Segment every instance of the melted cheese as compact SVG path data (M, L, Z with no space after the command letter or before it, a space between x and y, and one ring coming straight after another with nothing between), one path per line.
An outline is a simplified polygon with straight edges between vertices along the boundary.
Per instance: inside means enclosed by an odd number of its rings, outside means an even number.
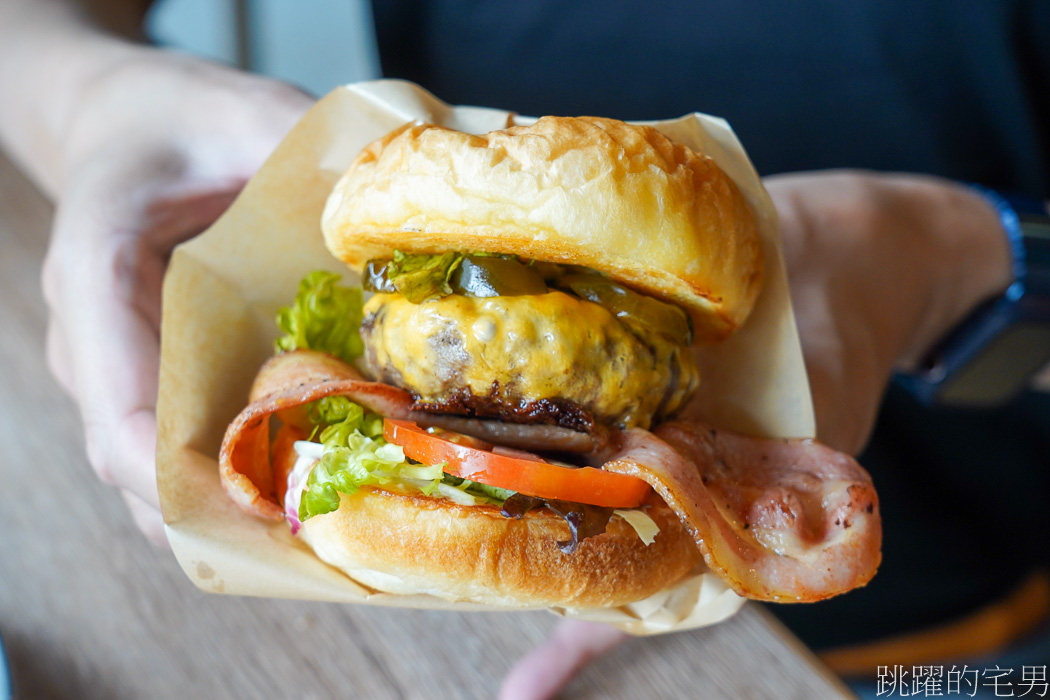
M697 369L688 350L656 337L639 339L602 306L556 291L540 295L482 298L452 295L414 305L398 295L376 295L366 304L363 331L369 365L376 375L409 389L429 401L438 401L466 388L477 396L492 396L511 402L559 398L573 401L591 411L600 421L647 428L658 409L664 415L680 407L698 385Z

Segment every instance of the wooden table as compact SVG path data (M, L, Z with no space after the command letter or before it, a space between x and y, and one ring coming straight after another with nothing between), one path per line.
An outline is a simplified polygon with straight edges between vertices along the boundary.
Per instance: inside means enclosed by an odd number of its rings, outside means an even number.
M543 640L557 619L545 613L447 613L209 595L199 591L186 579L170 552L153 547L137 531L116 492L97 481L85 459L78 411L48 374L44 358L46 311L38 281L51 215L50 204L0 154L0 446L0 524L0 624L19 698L491 698L514 661ZM748 605L733 619L717 627L632 642L588 667L567 689L567 698L849 698L846 688L759 605Z

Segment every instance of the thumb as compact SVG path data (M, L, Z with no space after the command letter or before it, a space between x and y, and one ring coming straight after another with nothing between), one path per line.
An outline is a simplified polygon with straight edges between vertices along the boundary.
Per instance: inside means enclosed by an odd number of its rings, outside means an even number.
M616 628L603 624L570 619L559 621L550 638L515 664L502 683L499 696L500 700L547 700L557 695L573 678L589 662L603 655L626 639L628 635Z

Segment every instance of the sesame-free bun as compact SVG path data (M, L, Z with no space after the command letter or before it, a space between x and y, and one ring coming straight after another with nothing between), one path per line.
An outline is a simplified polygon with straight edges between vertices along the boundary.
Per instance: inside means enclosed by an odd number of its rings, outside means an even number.
M390 256L395 249L408 253L438 253L450 250L515 254L528 259L581 265L599 270L642 292L677 303L691 313L698 339L716 340L727 336L747 318L760 288L762 275L761 245L753 213L737 187L711 158L673 141L651 127L600 118L543 117L530 126L517 126L476 136L429 124L408 124L365 147L335 187L324 210L323 231L330 251L353 268L360 270L369 259Z
M574 554L562 554L556 542L570 539L565 520L544 508L530 511L520 520L503 517L496 506L460 506L446 500L363 488L352 496L342 495L339 509L304 521L299 534L323 560L371 588L398 594L429 594L448 599L492 605L529 608L617 606L646 598L677 582L701 561L698 549L672 510L656 498L646 512L656 521L661 531L648 547L622 518L614 516L603 534L582 540Z

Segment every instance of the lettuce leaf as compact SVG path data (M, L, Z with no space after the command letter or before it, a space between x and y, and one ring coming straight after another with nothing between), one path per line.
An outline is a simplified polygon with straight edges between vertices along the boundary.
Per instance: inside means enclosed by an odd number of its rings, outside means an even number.
M423 480L427 485L442 478L442 465L425 466L409 463L401 447L386 442L382 436L382 417L342 396L321 398L310 406L308 416L319 426L324 425L318 438L324 447L322 456L309 474L299 506L299 517L302 522L313 516L337 510L339 503L339 493L353 495L362 485L381 485L406 479Z
M339 507L339 493L354 495L362 485L377 486L409 479L431 482L441 481L441 464L429 467L409 463L400 447L388 443L380 437L369 437L356 430L348 431L343 423L331 426L321 434L325 446L323 455L310 472L299 506L299 517L302 522L314 516L334 511Z
M420 303L428 299L443 297L454 293L449 281L452 274L462 261L464 257L463 253L449 252L440 255L408 254L395 250L393 259L386 268L385 274L390 283L411 303Z
M383 420L381 416L362 407L343 396L324 397L313 403L308 412L309 419L318 425L325 425L320 436L320 441L327 446L346 446L350 433L357 432L369 438L381 438L383 431Z
M427 466L408 460L400 446L387 443L383 436L383 421L381 416L365 409L344 396L332 396L310 403L307 414L320 433L316 439L324 446L321 456L306 478L306 484L299 501L298 516L300 521L336 510L339 505L339 493L353 495L362 486L385 486L398 490L418 491L428 496L447 498L459 504L471 505L492 504L501 505L514 492L455 477L443 472L446 462Z
M291 351L299 349L309 349L328 353L350 363L363 353L363 345L359 333L359 327L362 320L362 292L361 288L338 285L339 275L321 270L309 273L300 283L296 298L291 306L280 309L275 320L283 335L275 341L276 351Z
M517 492L445 474L442 482L458 489L484 502L502 506L505 501Z

